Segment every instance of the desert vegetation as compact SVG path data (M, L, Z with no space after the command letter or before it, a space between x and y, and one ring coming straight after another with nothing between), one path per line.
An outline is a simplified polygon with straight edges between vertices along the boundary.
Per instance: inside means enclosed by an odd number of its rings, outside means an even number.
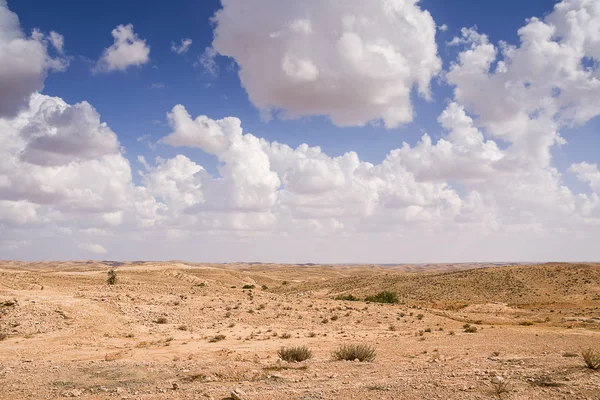
M357 360L361 362L371 362L375 360L376 353L375 349L371 346L366 344L347 344L341 346L335 350L332 354L332 358L339 361L344 360L349 361L353 361Z
M535 266L431 266L371 267L351 266L288 266L252 264L114 263L10 263L0 265L0 399L79 397L94 400L108 398L208 398L216 399L231 398L234 391L245 400L364 398L401 399L445 398L463 400L493 398L546 400L553 399L594 399L600 396L599 348L600 336L600 266L591 264L551 264ZM108 285L108 271L118 271L118 284Z
M300 346L296 347L283 347L278 350L277 355L283 360L289 362L301 362L312 358L312 352L305 346Z

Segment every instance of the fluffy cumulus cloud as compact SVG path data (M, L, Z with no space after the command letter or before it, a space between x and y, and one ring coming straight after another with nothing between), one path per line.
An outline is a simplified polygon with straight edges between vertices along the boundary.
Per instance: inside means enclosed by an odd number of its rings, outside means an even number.
M460 54L458 62L452 65L447 75L448 82L455 87L455 98L472 113L478 115L478 124L486 128L491 136L509 141L513 144L513 155L522 160L527 159L544 166L550 163L550 147L565 143L558 130L568 124L583 124L600 114L600 77L598 69L586 66L585 60L598 60L600 50L600 36L598 32L600 9L597 2L592 0L571 0L558 3L551 14L542 20L533 18L519 30L520 46L503 43L498 47L490 43L487 36L472 29L463 29L461 38L455 38L452 43L468 47Z
M151 225L160 218L161 205L142 188L134 185L129 161L122 155L119 142L114 132L102 121L94 108L86 102L70 105L58 98L35 93L30 98L28 106L13 118L0 118L0 232L6 242L19 242L31 238L30 234L24 234L24 229L38 235L38 239L50 236L60 237L84 229L97 234L104 228L111 229L118 227L132 229ZM97 245L80 247L74 244L76 248L88 250L98 254L104 253Z
M143 65L149 61L150 48L143 39L139 38L134 32L134 28L132 24L126 25L118 25L111 33L114 39L113 45L105 49L101 57L98 61L94 69L95 72L101 72L124 71L130 67L135 67Z
M198 148L217 157L221 163L218 169L219 176L213 177L185 156L178 156L149 169L144 174L147 187L164 199L169 207L178 209L185 204L190 214L211 216L216 211L244 212L255 215L260 214L265 218L253 220L261 228L266 221L276 229L287 231L304 230L313 234L314 228L325 226L357 232L369 225L374 229L386 219L395 223L452 219L460 210L460 197L444 182L418 182L398 152L393 150L381 164L375 165L361 161L356 153L350 152L338 157L330 157L319 148L302 145L294 149L284 144L264 140L242 130L240 120L232 117L221 120L213 120L203 115L193 119L182 106L178 105L168 114L173 131L161 141L166 144Z
M7 0L0 0L0 117L11 117L27 106L31 94L42 89L45 78L49 72L66 69L67 60L58 56L53 58L49 53L49 42L58 52L62 52L63 38L60 34L53 32L48 37L36 29L29 37L22 31L17 15L8 9Z
M552 165L552 149L566 144L566 140L560 135L560 129L566 126L581 125L600 114L600 104L593 99L600 98L600 82L597 67L592 66L599 61L600 37L597 32L600 21L600 9L597 2L589 0L567 0L556 4L553 11L543 19L532 18L518 32L521 44L515 45L502 42L497 46L491 43L486 35L475 30L463 28L461 37L454 38L449 44L465 47L447 72L447 80L454 88L455 99L470 113L477 116L473 123L492 138L510 144L494 167L498 172L474 186L490 199L486 202L501 208L503 218L510 222L562 229L575 223L582 222L581 218L597 200L594 196L575 195L562 184L562 176ZM569 168L581 179L594 187L594 166L582 162Z
M435 40L436 24L429 13L418 6L418 0L376 0L366 5L362 0L351 0L340 2L313 0L291 4L275 0L262 0L250 3L242 0L222 0L223 8L214 15L215 26L213 47L219 54L233 58L239 66L239 76L253 104L262 111L282 110L285 116L325 115L339 126L363 125L370 121L381 120L390 128L412 121L414 112L409 97L414 86L425 99L430 97L430 80L440 72L441 65Z

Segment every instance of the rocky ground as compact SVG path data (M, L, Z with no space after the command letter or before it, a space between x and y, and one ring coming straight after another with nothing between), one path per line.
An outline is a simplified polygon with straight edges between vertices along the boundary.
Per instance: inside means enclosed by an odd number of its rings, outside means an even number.
M600 399L600 372L586 368L579 351L590 347L600 352L600 266L587 264L495 267L478 265L376 267L372 266L290 266L251 264L122 263L96 262L57 263L0 262L0 399L39 399L77 397L84 399L305 399L512 399ZM342 344L367 344L377 352L374 362L335 361L330 354ZM386 289L399 294L399 304L336 300L335 296L352 294L360 299ZM291 363L280 360L276 352L282 347L307 346L314 356L305 362ZM107 271L113 267L117 273L117 284L107 285ZM466 323L477 331L466 332ZM505 385L507 391L496 394Z

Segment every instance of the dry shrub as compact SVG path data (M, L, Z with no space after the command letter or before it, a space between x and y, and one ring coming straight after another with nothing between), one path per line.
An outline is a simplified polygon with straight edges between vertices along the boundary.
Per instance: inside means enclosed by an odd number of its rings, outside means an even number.
M222 333L211 338L211 339L208 341L212 343L221 341L225 339L227 337L224 335Z
M350 344L346 345L342 345L336 350L332 354L332 358L339 361L342 360L353 361L357 359L361 362L370 362L375 360L376 354L375 349L369 345L361 344Z
M594 370L599 370L600 368L600 353L596 351L591 348L586 348L588 349L583 349L581 350L581 354L584 360L584 362L587 368Z
M498 378L492 380L492 386L494 394L496 397L501 398L504 394L509 393L509 386L508 381L500 377L496 377Z
M305 346L300 346L298 347L283 347L279 349L277 353L280 358L285 361L290 362L301 362L312 358L312 352Z

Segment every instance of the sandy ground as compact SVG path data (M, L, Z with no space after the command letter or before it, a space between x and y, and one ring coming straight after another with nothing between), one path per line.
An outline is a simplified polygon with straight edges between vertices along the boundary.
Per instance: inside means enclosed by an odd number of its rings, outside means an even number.
M66 263L0 262L0 399L42 399L72 397L87 399L228 399L236 388L244 399L497 399L494 382L501 377L508 385L508 392L500 396L505 399L600 399L600 372L585 368L579 349L592 347L600 351L600 265L551 264L539 266L511 266L453 265L380 267L368 266L288 266L253 264L119 263L86 262ZM343 344L366 344L375 347L377 355L373 362L333 361L330 353ZM334 300L335 295L350 294L360 297L389 289L399 294L400 305ZM284 346L308 346L314 357L301 363L289 363L278 359L277 350ZM117 270L117 285L106 284L108 269ZM467 334L463 327L466 322L478 330ZM254 285L255 289L243 289L243 285Z

